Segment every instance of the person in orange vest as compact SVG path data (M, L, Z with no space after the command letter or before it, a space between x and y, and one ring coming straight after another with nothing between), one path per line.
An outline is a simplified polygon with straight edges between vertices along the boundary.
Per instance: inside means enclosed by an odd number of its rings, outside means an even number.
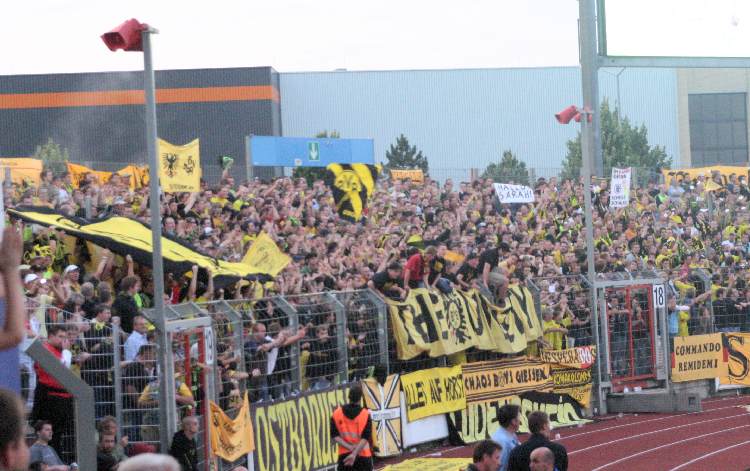
M360 384L355 384L349 391L348 395L349 403L338 407L333 413L331 419L331 436L338 445L338 471L372 471L373 467L372 454L372 424L369 410L361 406L363 393Z

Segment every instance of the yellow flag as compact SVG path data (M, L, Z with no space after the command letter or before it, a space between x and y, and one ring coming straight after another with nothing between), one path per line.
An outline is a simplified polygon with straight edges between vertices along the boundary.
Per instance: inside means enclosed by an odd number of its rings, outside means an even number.
M30 158L0 158L0 167L2 167L2 172L0 175L0 181L3 181L5 177L5 168L10 168L11 181L15 184L20 185L25 181L37 186L40 184L40 179L43 166L42 160Z
M255 450L254 435L247 392L244 396L243 403L235 419L230 419L222 409L214 401L209 401L210 413L210 419L209 423L211 448L214 454L228 461L234 461Z
M87 174L92 174L96 176L100 184L106 183L112 177L112 172L96 171L85 166L71 163L67 163L67 168L70 175L73 188L79 188L81 183Z
M282 252L271 238L263 231L256 239L248 250L243 259L242 262L252 267L258 272L266 273L274 277L286 267L291 261L290 257Z
M200 183L201 173L199 143L199 138L185 145L181 146L177 146L161 139L158 140L159 165L159 177L164 192L196 192L200 191Z
M131 190L133 190L148 186L149 182L149 170L147 166L143 166L141 167L133 165L129 165L117 171L117 175L129 177L129 186Z

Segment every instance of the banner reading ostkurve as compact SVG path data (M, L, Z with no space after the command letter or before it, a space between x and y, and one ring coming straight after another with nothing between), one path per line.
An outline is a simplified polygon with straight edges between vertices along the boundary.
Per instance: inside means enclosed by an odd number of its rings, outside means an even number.
M209 422L211 447L214 454L228 461L234 461L251 452L255 449L254 437L247 391L244 396L243 403L235 419L230 419L222 409L212 401L209 401L210 412L211 416Z
M172 144L164 140L158 139L159 176L163 192L196 192L200 191L201 168L199 139L194 140L187 144L181 146Z
M548 414L551 425L555 428L580 424L588 422L584 417L580 404L569 396L553 393L528 392L518 395L479 404L468 405L466 409L447 414L449 422L453 424L459 436L464 443L470 443L491 438L492 434L499 428L497 413L504 404L515 404L521 408L521 419L520 432L524 433L529 432L527 418L528 414L538 410Z
M631 168L617 168L613 167L611 177L610 188L611 188L609 200L610 204L610 208L617 208L626 207L629 205L629 201L631 178Z
M407 403L407 416L409 421L462 409L466 407L466 398L462 378L462 367L460 365L453 367L433 368L402 375L401 380Z
M716 334L698 335L683 337L675 337L672 355L672 366L671 377L674 382L692 381L702 379L716 378L720 376L722 364L722 334Z
M379 174L382 168L381 164L375 165L369 165L360 163L346 164L336 164L327 165L326 183L331 188L338 213L343 218L355 222L360 220L374 189Z
M280 250L276 244L265 232L261 232L248 250L243 259L242 262L250 266L261 270L275 277L291 262L291 258Z
M719 381L723 385L741 385L750 386L750 334L746 333L724 333L722 336L724 352L722 365L720 369Z
M465 292L454 290L449 294L443 294L436 290L412 289L404 302L388 301L398 358L404 360L413 358L426 351L431 357L453 354L474 347L483 350L492 350L504 353L517 353L527 349L527 343L541 337L542 329L536 313L531 294L526 287L510 286L503 308L492 304L476 290Z
M512 359L471 363L463 364L463 381L467 404L483 403L501 397L516 395L529 391L551 391L553 384L549 364L521 357Z
M501 203L527 203L536 201L534 192L530 187L522 185L518 185L498 183L494 183L493 185L496 195Z

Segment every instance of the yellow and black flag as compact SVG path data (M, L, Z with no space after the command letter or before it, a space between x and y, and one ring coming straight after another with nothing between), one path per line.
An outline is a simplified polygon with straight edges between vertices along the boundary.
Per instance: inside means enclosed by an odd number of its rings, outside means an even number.
M367 203L373 192L377 178L383 168L380 164L374 165L356 163L352 164L328 164L326 182L332 190L337 210L340 216L354 222L361 220L363 210L367 207Z

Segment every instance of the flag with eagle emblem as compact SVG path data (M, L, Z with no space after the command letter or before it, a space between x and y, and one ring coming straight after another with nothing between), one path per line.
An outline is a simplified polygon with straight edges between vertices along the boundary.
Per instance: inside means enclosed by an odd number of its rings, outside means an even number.
M181 146L172 144L159 138L158 145L159 177L163 192L200 192L201 170L200 159L199 138L185 145Z

